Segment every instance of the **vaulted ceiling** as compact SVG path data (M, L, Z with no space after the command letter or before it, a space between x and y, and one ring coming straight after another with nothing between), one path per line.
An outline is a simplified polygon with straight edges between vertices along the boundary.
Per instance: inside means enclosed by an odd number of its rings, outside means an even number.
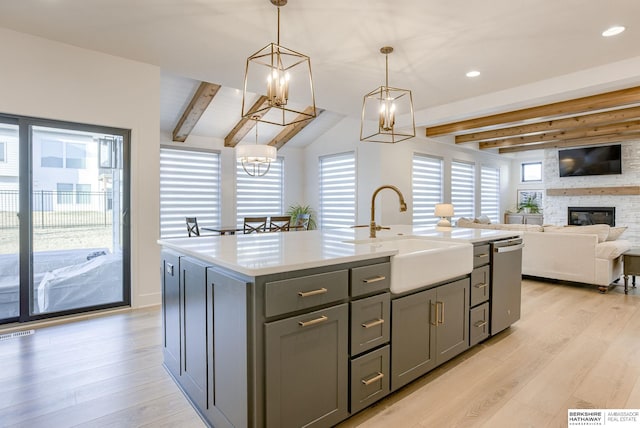
M389 60L390 84L412 90L416 109L420 112L439 106L640 56L640 2L633 0L588 1L580 0L494 0L487 2L420 0L325 0L321 2L291 0L281 10L281 44L311 56L317 103L325 112L287 143L304 145L344 116L358 116L364 94L384 82L384 58L379 52L380 46L391 45L395 49ZM173 133L202 81L221 86L192 130L193 134L225 139L239 122L242 81L246 57L276 39L276 9L268 0L21 0L0 2L0 26L70 44L159 66L162 71L161 126L165 132ZM604 38L599 34L613 23L627 26L627 32L613 38ZM418 127L434 125L433 116L419 113ZM272 142L282 130L262 129ZM471 68L483 73L473 80L464 76ZM639 81L622 83L618 89L640 85Z

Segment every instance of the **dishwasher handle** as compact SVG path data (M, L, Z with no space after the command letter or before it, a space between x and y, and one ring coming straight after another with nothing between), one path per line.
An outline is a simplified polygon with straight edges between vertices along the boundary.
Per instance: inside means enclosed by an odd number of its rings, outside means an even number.
M516 251L521 250L524 246L523 242L519 244L506 246L498 247L494 247L494 251L497 253L503 253Z

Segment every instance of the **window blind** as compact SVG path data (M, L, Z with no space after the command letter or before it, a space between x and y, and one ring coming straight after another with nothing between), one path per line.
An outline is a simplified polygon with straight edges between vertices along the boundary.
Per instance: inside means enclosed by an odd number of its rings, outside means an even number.
M475 184L475 165L470 163L453 161L451 164L451 202L454 207L454 220L460 217L475 218L474 200L475 194L474 190Z
M435 204L443 202L443 161L441 159L419 154L414 154L412 162L412 182L413 204L413 224L425 226L430 225L435 226L439 219L434 214Z
M321 157L319 166L320 176L320 226L323 229L355 226L356 218L356 161L354 152Z
M220 226L220 162L219 153L189 149L178 149L161 147L160 152L160 234L161 238L178 237L187 237L185 217L196 217L200 226Z
M284 214L283 207L283 158L278 157L277 160L271 163L269 170L264 176L249 176L244 170L240 161L236 162L236 170L237 226L242 227L244 223L244 217L261 216L278 216Z
M500 170L497 168L482 166L481 169L480 187L481 199L480 203L481 207L481 215L485 215L489 217L492 223L500 223Z

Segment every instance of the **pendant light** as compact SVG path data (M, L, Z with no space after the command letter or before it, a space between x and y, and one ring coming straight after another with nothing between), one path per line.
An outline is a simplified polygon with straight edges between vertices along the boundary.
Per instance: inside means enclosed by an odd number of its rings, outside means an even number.
M236 146L236 158L240 161L245 172L250 176L263 176L269 171L271 163L277 160L277 151L276 147L264 144L258 144L258 120L259 116L252 116L252 120L256 120L255 131L255 144L244 144Z
M316 112L310 61L310 57L280 45L280 7L287 5L287 0L269 0L277 9L277 42L269 44L248 58L246 64L242 105L242 117L260 116L257 121L283 126L315 118ZM249 99L252 93L266 95L266 101L254 110ZM290 101L290 94L295 101L301 103L298 108L294 107ZM312 106L311 110L305 110L308 106Z
M363 101L360 140L370 142L395 143L415 137L415 122L411 90L389 87L389 66L388 55L393 52L392 46L381 47L380 52L385 55L386 66L385 71L385 84L365 95Z

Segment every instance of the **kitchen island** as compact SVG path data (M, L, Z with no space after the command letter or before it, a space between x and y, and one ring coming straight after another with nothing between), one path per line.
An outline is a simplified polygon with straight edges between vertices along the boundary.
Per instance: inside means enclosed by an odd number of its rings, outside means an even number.
M514 232L479 229L436 229L393 226L369 240L366 229L352 229L170 239L158 241L162 245L164 352L164 365L204 420L214 427L261 427L332 426L352 415L490 336L491 288L489 243L514 237ZM458 257L446 266L425 263L408 278L422 280L408 289L397 283L407 277L391 271L394 266L412 266L413 258L450 250ZM418 249L397 242L438 242ZM517 308L508 308L519 315L519 278ZM450 268L453 276L442 279Z

